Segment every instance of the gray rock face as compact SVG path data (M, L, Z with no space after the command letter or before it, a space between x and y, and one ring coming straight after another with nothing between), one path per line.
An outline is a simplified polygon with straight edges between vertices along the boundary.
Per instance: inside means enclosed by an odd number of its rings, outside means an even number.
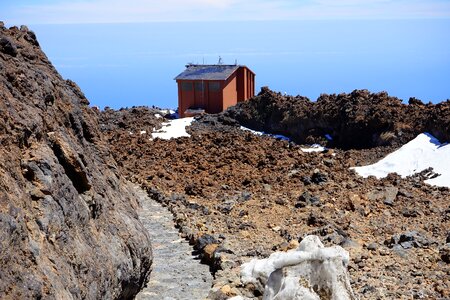
M398 188L394 187L385 187L384 189L380 190L375 190L368 193L368 199L372 201L378 201L382 200L384 204L389 205L393 205L398 193Z
M422 234L416 231L411 231L395 235L389 239L384 242L389 248L401 247L405 249L416 248L426 248L430 246L434 242Z
M152 260L148 233L140 222L135 210L138 206L134 192L118 174L116 164L99 132L97 113L86 105L90 104L74 82L63 80L40 49L34 34L25 27L6 29L0 25L0 244L0 298L21 299L41 298L52 299L124 299L134 297L148 277Z

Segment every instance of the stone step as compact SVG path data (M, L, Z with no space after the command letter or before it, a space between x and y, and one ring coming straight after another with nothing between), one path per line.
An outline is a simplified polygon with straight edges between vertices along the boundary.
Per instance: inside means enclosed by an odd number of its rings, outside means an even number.
M150 279L146 286L135 298L139 300L170 300L174 299L179 300L185 299L193 300L206 298L211 287L212 283L212 276L207 265L201 264L199 259L192 255L193 249L185 240L181 238L175 226L171 212L154 200L148 197L145 191L136 186L142 208L138 212L141 221L150 234L154 259Z

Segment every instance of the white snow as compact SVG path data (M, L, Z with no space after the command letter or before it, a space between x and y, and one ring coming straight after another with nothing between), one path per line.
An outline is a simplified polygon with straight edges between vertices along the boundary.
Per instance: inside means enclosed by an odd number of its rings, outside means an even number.
M174 114L175 112L174 110L168 109L161 109L159 110L161 114Z
M275 134L269 134L264 132L252 130L252 129L242 126L241 125L240 129L246 131L248 131L256 135L261 135L259 136L265 135L278 139L283 140L290 141L290 138L287 137L283 135Z
M158 119L162 118L161 114L156 113L156 114L153 115Z
M314 152L321 152L325 150L326 150L326 148L318 144L314 144L312 145L308 148L302 148L300 149L304 152L309 152L307 153Z
M396 151L388 155L377 163L366 166L353 168L360 176L367 177L372 175L378 178L386 177L390 173L394 172L404 177L412 175L432 166L434 172L442 175L435 178L426 180L425 182L433 185L450 187L450 144L442 144L434 137L428 133L424 133L419 135L413 140L406 144Z
M162 128L152 133L152 137L153 139L157 138L169 140L168 139L183 137L187 137L191 136L186 132L186 127L191 125L194 120L194 118L190 117L192 118L185 118L170 120L167 122L162 123Z
M140 135L145 134L147 132L145 130L141 130L140 133Z
M178 113L175 111L171 109L159 109L159 115L157 112L155 115L156 118L162 118L163 116L170 115L171 118L179 118Z
M264 132L252 130L252 129L242 126L241 125L240 129L246 131L248 131L256 135L264 135Z
M317 236L307 236L302 241L297 249L286 252L275 252L265 259L254 259L247 263L241 265L241 280L243 284L253 283L258 290L264 293L263 299L268 300L295 299L321 299L315 291L315 286L320 290L329 292L331 299L339 300L348 299L355 299L349 282L349 278L346 270L349 260L349 255L347 251L340 247L336 246L325 248Z

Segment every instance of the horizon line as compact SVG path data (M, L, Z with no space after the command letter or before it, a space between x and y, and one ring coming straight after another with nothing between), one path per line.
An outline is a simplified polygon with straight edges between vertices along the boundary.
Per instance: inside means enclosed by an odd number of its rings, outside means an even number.
M249 22L338 22L344 22L365 21L369 22L378 21L450 21L450 17L436 17L424 16L422 17L391 17L381 18L377 17L371 18L323 18L287 19L270 19L266 20L258 19L249 19L227 20L167 20L145 21L128 21L106 22L101 21L95 22L52 22L44 23L40 22L34 23L12 22L4 20L0 20L7 28L24 26L41 25L114 25L135 24L182 23L234 23L238 22L242 23Z

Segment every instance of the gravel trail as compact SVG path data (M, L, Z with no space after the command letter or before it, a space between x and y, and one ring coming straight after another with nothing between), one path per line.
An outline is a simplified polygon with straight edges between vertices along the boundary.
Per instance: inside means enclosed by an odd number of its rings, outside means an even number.
M175 226L171 212L154 200L148 197L145 191L137 187L142 208L138 213L141 221L150 234L154 259L150 279L146 286L135 298L139 300L152 300L187 299L191 300L200 299L205 299L212 285L212 276L207 265L201 264L199 260L192 255L193 248L185 240L181 238Z

